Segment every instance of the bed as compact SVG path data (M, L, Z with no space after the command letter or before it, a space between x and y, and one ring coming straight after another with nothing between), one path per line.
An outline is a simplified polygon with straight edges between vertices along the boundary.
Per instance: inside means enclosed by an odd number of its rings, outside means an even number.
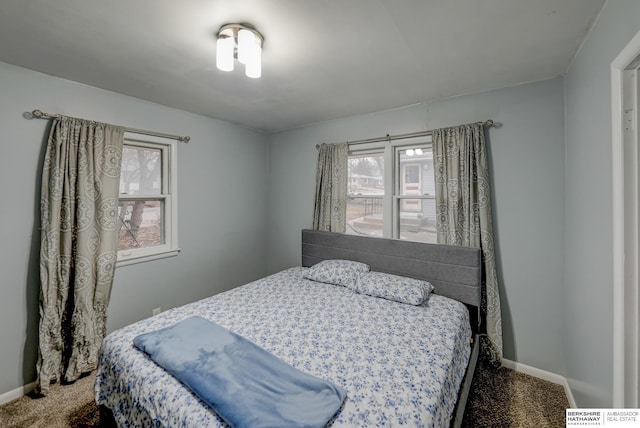
M473 340L480 326L478 311L481 293L481 255L476 249L302 230L302 265L278 273L191 304L172 309L109 334L103 342L95 386L96 402L122 426L197 427L225 427L226 423L191 391L133 346L133 339L138 335L167 327L194 315L208 319L251 341L301 371L332 382L347 390L347 399L328 425L336 427L349 426L460 426L478 355L478 340ZM346 287L309 280L303 276L312 267L322 260L354 260L368 264L374 271L430 281L435 290L424 304L416 306L358 293Z

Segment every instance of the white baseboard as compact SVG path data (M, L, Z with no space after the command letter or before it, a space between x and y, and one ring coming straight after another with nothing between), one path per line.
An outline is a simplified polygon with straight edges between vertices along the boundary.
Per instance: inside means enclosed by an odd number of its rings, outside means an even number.
M560 375L523 364L503 358L502 361L504 367L544 380L563 386L571 408L577 408L577 406L570 387L566 378Z
M24 395L29 393L34 390L36 383L37 382L33 382L2 394L0 394L0 405L7 403L23 396Z

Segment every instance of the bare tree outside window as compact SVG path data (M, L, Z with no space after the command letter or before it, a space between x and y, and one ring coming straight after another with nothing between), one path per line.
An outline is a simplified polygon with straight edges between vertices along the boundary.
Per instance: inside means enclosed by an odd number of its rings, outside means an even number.
M119 250L138 248L160 245L164 243L164 239L162 231L163 214L163 204L161 199L152 198L162 194L162 151L154 148L125 145L123 153L120 187L119 217L120 221L119 240Z
M162 137L131 135L125 134L122 156L118 211L119 230L118 253L118 265L125 265L176 256L180 250L178 245L177 176L178 141Z

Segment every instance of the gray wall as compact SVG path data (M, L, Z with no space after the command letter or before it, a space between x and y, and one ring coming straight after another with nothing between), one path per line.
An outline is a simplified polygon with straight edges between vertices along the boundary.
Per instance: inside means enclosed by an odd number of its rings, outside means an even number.
M319 124L270 136L269 165L268 271L272 272L300 263L300 229L311 226L316 160L316 143L336 142L430 129L488 119L503 123L503 127L490 129L489 154L493 177L493 199L497 257L500 278L506 358L559 374L565 374L565 353L562 333L564 290L564 126L563 79L553 80L481 93Z
M489 152L492 169L496 243L503 309L506 358L566 376L579 407L608 407L612 405L612 299L610 63L640 28L640 3L635 0L609 0L564 80L557 79L338 120L266 136L230 124L48 76L0 63L0 122L3 131L0 175L4 190L0 226L0 394L34 380L37 349L38 250L38 197L46 121L22 119L22 113L37 108L130 126L193 136L191 144L179 146L180 242L183 252L177 257L117 269L109 316L109 330L149 316L152 308L182 305L300 262L300 229L311 226L317 144L430 129L492 118L504 125L490 130Z
M566 128L566 217L565 230L566 238L565 259L566 263L565 312L565 351L567 355L567 377L578 405L585 407L611 407L613 362L612 345L613 320L612 285L613 266L612 253L612 206L611 100L610 64L640 29L640 3L636 0L609 0L605 6L568 73L565 80Z
M207 118L0 63L0 121L2 153L0 157L0 174L3 191L0 218L0 394L10 391L34 380L37 354L39 219L40 171L43 158L44 136L49 122L42 120L25 120L21 115L36 108L132 127L192 136L191 143L179 145L179 241L183 250L177 257L117 268L109 312L108 329L112 330L151 315L152 308L160 306L166 309L205 297L263 276L266 270L265 254L266 220L267 137L225 122Z

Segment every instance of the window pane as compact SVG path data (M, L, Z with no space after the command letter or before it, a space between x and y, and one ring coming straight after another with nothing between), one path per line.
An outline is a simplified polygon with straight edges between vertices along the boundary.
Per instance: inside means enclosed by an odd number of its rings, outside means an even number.
M433 160L431 149L427 146L416 146L416 147L405 149L400 151L399 194L404 196L423 195L435 195Z
M398 200L400 217L400 238L407 240L430 243L437 243L435 208L435 198L427 198L425 199L402 199Z
M364 235L379 237L383 237L383 199L380 197L355 197L351 196L347 198L347 217L346 234Z
M385 192L384 185L384 153L374 153L373 154L351 155L348 160L348 188L346 233L351 234L383 237L383 196Z
M154 195L162 193L162 150L153 148L125 145L123 149L122 165L120 183L120 194L137 195Z
M423 144L403 148L398 151L399 156L396 177L396 188L399 195L404 196L420 196L420 198L402 198L397 200L399 217L395 226L401 239L430 243L437 243L435 207L435 193L433 159L431 147Z
M378 154L358 155L351 155L348 159L348 189L347 191L350 196L361 195L384 195L384 156L382 152Z
M416 164L411 165L405 165L404 172L404 180L405 184L420 184L420 165Z
M156 246L164 244L164 239L162 227L163 223L163 215L164 203L160 200L121 200L119 203L119 243L118 250L124 250L142 248Z

